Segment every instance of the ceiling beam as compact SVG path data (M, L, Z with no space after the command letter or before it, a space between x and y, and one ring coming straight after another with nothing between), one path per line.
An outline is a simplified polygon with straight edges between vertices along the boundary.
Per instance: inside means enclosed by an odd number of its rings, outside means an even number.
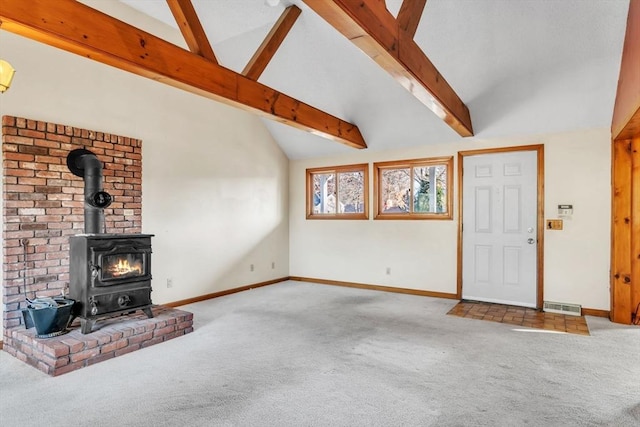
M413 34L399 28L398 22L388 10L380 5L379 0L303 0L307 5L381 66L399 83L460 135L465 137L474 135L469 110L459 97L413 39Z
M184 38L191 52L199 55L217 64L218 62L195 10L190 0L166 0L169 7Z
M293 5L287 7L250 60L247 64L242 73L245 76L253 80L258 80L258 79L284 40L302 11L297 6Z
M636 138L640 136L640 0L632 0L629 5L623 49L612 121L612 139L625 139Z
M29 0L2 0L0 19L3 29L70 52L218 101L356 148L367 148L358 127L214 63L210 61L74 0Z
M399 29L404 31L414 37L424 10L427 0L404 0L398 13L397 20Z

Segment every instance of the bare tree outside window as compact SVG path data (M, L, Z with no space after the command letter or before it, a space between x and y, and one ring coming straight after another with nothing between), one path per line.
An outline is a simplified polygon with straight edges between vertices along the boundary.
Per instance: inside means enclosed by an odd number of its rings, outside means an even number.
M307 169L307 219L368 219L368 164L359 165L353 165L334 167Z
M335 192L336 193L335 189L336 177L335 173L321 173L317 174L313 174L313 214L336 214Z
M339 197L338 206L340 213L364 213L364 194L365 190L364 185L364 172L360 171L354 172L346 172L338 173L339 180L338 187L338 193Z
M403 168L401 169L388 169L382 170L381 181L381 196L383 204L383 212L410 212L410 204L411 172L410 168Z
M377 186L376 197L376 219L452 219L451 171L453 166L453 157L446 158L421 159L378 163L374 164L375 182Z
M418 167L413 169L413 195L413 211L417 213L445 213L447 206L447 167L443 165L438 166Z

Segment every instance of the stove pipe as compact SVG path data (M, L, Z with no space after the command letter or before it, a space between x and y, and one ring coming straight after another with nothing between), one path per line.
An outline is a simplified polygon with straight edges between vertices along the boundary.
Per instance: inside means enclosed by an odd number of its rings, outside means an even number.
M84 149L77 149L70 152L67 158L67 165L70 171L75 175L83 178L84 182L84 228L85 234L100 234L103 227L103 209L109 206L112 201L111 195L103 191L102 183L103 181L102 168L102 164L95 155L91 151Z

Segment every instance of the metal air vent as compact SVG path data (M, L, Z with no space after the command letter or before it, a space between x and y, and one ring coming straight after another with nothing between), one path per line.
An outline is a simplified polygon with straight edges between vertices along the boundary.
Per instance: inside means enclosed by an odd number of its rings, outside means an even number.
M561 303L546 301L544 301L543 311L552 313L563 314L568 315L581 316L581 306L577 304Z

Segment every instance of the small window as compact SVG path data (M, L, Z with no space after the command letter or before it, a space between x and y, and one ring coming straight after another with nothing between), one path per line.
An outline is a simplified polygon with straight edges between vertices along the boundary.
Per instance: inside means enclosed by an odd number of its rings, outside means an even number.
M307 219L368 219L368 165L364 164L344 166L310 169L306 170L307 188L306 194L307 204Z
M451 176L453 165L453 157L418 159L412 160L374 163L375 198L375 219L452 219L452 195Z

